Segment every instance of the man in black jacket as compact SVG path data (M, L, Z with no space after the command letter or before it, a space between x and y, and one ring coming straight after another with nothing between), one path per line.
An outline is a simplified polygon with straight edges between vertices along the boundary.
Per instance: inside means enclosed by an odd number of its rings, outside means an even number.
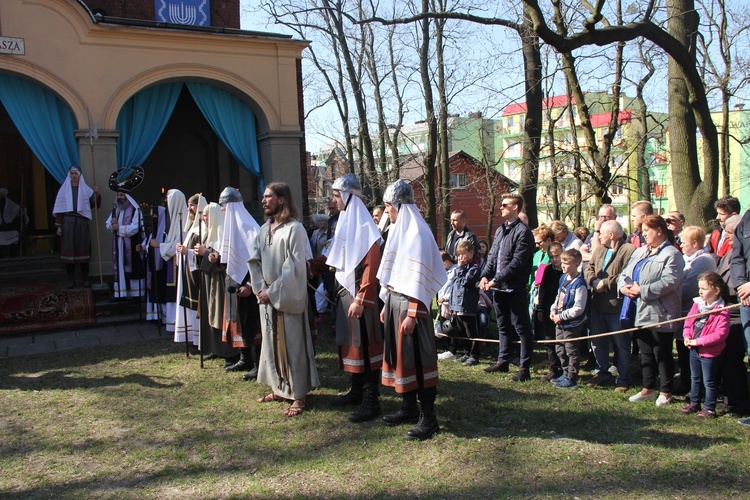
M505 220L495 233L493 244L489 252L480 283L480 288L486 291L493 291L497 318L499 341L499 351L497 364L484 370L488 373L509 371L509 353L513 327L521 341L519 372L513 377L512 381L525 381L530 379L529 369L533 345L532 331L528 309L527 290L535 246L532 231L517 217L523 206L523 198L517 194L504 194L502 198L501 213Z
M447 236L444 250L450 254L457 261L456 249L461 241L468 241L472 243L473 248L479 250L479 241L475 234L467 226L467 217L464 211L460 210L455 210L451 213L450 220L452 229Z

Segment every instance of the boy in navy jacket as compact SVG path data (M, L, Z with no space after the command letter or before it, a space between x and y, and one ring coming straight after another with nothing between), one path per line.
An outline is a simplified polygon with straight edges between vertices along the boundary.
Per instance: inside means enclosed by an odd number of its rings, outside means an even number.
M585 280L578 270L582 260L582 255L578 250L570 249L564 252L562 256L562 269L565 274L560 278L558 296L551 309L550 319L556 324L556 337L557 341L579 338L585 326L586 318L585 312L589 294ZM557 355L560 359L563 373L560 377L551 380L556 387L566 389L576 389L580 359L580 351L579 342L561 342L556 344Z

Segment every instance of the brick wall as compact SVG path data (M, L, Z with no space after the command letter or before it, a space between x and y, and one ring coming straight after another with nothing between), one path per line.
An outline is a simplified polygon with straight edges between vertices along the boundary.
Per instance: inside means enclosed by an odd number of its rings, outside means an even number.
M124 18L155 21L155 0L85 0L86 5L95 13L100 9L104 15ZM239 0L210 0L211 25L215 27L240 28L240 13Z

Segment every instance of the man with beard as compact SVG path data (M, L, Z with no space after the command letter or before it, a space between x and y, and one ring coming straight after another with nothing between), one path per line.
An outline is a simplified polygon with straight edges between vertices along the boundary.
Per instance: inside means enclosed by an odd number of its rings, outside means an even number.
M91 242L89 225L92 215L92 207L99 209L101 198L97 186L90 187L86 184L80 166L71 166L65 181L58 192L53 209L57 234L61 239L60 246L60 254L61 260L65 265L69 280L68 288L76 287L75 272L75 265L79 264L83 287L90 287L89 270L89 264L91 256Z
M434 237L415 204L413 189L402 179L387 187L383 197L386 207L385 212L392 224L388 240L385 245L377 276L381 284L381 298L386 302L379 316L384 325L384 357L382 371L382 383L395 389L403 398L401 409L397 413L384 416L382 420L387 424L416 423L415 427L407 431L407 440L425 440L440 430L434 407L437 391L438 377L437 354L433 325L430 319L430 307L432 299L448 278ZM421 413L417 405L417 398L421 404Z
M282 182L273 182L266 187L263 197L264 212L268 220L261 228L249 260L252 287L260 305L261 324L263 337L261 357L257 381L272 387L273 392L259 399L259 402L282 401L294 401L284 412L289 418L301 414L307 406L306 396L314 388L320 385L314 358L314 352L307 319L307 259L312 257L304 226L298 220L298 214L289 186Z
M194 254L194 246L199 243L202 230L202 223L200 214L207 205L206 199L199 193L191 196L188 202L188 218L184 225L183 241L176 245L176 252L180 255L177 260L178 277L177 286L177 305L175 319L175 335L174 340L179 343L190 342L197 347L200 343L200 323L197 316L199 301L199 291L198 286L200 259Z
M381 237L379 231L366 207L360 198L362 190L360 182L354 174L346 174L333 182L333 198L340 212L339 220L330 253L326 264L335 269L338 301L336 340L339 350L340 367L346 372L351 374L351 389L348 393L335 399L334 405L360 404L359 409L349 415L349 420L356 423L370 420L380 415L379 392L379 379L383 356L383 337L377 309L377 280L376 275L381 255L379 244Z
M261 341L259 311L256 297L253 293L247 264L260 227L245 207L241 193L236 188L228 187L222 191L218 201L225 214L224 230L218 259L226 268L226 290L224 306L223 341L233 347L240 349L240 357L237 362L226 367L226 372L245 371L243 380L250 380L257 377L258 369L254 361L253 346L259 358Z
M109 188L117 193L113 210L105 224L107 230L111 231L113 236L112 248L113 254L114 297L117 299L143 296L145 292L145 278L138 245L143 238L142 227L142 215L138 204L129 193L143 181L143 169L137 165L114 172L109 179Z
M177 245L180 244L183 236L180 222L184 222L188 209L184 194L176 189L170 189L167 193L167 218L166 237L162 239L159 235L150 241L150 246L158 250L165 264L166 281L164 298L162 299L165 304L165 315L166 331L175 332L175 320L177 312L177 268L175 258Z

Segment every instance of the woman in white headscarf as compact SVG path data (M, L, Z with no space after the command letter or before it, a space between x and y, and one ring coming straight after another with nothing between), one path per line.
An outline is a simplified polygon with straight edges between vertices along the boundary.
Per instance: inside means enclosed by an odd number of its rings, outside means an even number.
M92 217L92 207L99 208L101 200L97 185L92 188L87 185L79 166L71 166L65 181L58 192L53 209L57 231L57 235L61 237L60 246L61 261L65 265L69 280L69 288L76 287L75 272L75 264L80 266L83 286L90 287L89 272L89 264L91 257L91 241L89 223Z

